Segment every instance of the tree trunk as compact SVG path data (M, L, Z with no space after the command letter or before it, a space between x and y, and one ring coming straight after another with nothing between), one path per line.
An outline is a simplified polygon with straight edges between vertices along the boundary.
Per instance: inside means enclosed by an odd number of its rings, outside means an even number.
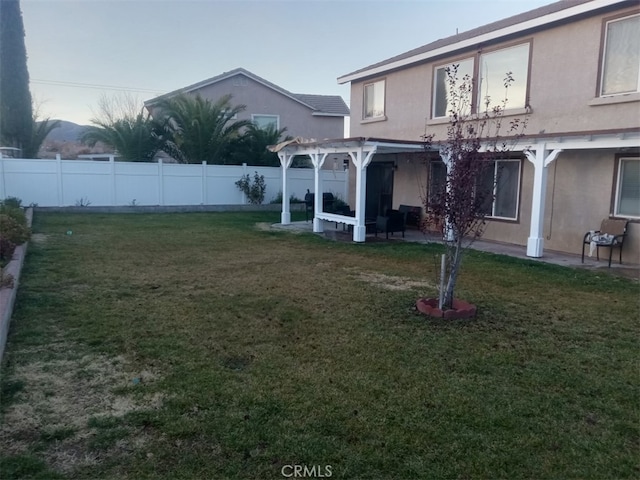
M455 289L457 281L463 251L461 241L461 239L457 239L451 249L450 253L452 257L450 264L449 274L444 295L443 307L447 308L451 308L453 303Z

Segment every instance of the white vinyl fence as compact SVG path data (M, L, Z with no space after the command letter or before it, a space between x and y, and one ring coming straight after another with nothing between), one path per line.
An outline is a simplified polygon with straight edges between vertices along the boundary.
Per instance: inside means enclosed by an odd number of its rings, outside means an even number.
M181 164L122 162L111 158L107 161L85 160L61 160L59 156L55 159L28 159L0 158L0 200L9 196L20 198L24 205L36 204L40 206L70 206L91 204L91 206L160 205L172 206L189 205L236 205L248 203L235 184L244 174L249 174L252 182L255 172L265 177L266 189L264 203L270 203L282 190L282 169L277 167L227 166L200 164ZM287 172L288 193L302 200L308 189L313 192L314 184L314 169L290 168ZM348 173L341 170L322 170L325 192L330 192L347 201L348 197Z

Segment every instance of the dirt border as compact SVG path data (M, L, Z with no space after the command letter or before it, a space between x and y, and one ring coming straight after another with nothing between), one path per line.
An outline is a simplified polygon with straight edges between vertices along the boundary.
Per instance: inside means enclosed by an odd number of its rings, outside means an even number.
M1 362L6 344L10 323L17 294L20 276L27 251L28 241L16 247L13 257L4 270L4 274L13 276L13 287L8 287L0 288L0 362ZM27 220L27 225L31 228L33 216L33 208L27 208L25 212Z

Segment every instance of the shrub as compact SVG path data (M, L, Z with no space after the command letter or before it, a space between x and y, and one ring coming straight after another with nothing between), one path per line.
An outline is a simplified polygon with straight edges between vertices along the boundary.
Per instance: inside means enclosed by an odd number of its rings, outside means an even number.
M7 197L1 202L0 203L1 206L11 207L16 208L20 208L22 205L22 200L16 197Z
M30 237L31 231L26 225L26 218L23 223L7 213L0 213L0 238L7 240L17 245L19 245L27 241Z
M281 204L283 199L283 195L281 189L276 196L272 199L270 203L273 204ZM290 195L290 200L289 200L291 204L296 203L304 203L304 200L297 198L294 194Z
M266 189L266 185L264 175L259 175L256 170L252 183L249 174L243 175L240 180L235 182L236 186L245 194L250 204L254 204L259 205L263 203Z
M11 259L16 248L16 244L12 242L8 239L0 235L0 266L6 265Z
M23 209L11 206L7 206L6 204L0 204L0 215L6 215L12 218L19 224L25 227L27 226L27 222L25 213ZM0 234L3 233L0 229Z

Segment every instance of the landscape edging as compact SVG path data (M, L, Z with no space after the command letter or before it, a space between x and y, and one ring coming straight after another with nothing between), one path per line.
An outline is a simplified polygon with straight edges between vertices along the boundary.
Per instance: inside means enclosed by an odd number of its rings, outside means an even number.
M3 270L3 275L11 275L13 278L13 287L0 288L0 362L2 360L7 339L9 328L17 293L20 276L27 250L28 241L16 247L12 259ZM25 212L27 220L27 225L31 228L33 216L33 208L27 208Z

